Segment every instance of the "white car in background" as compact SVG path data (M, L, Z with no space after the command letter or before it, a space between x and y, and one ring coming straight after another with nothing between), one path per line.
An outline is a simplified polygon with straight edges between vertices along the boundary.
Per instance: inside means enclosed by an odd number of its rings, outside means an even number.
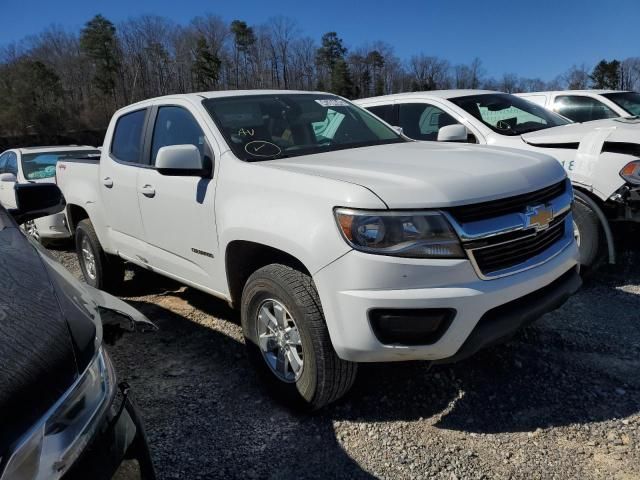
M16 200L14 190L15 184L36 183L55 183L56 169L57 162L61 159L74 158L80 156L99 155L100 151L94 147L84 146L58 146L56 147L38 147L10 149L0 154L0 204L8 209L16 209ZM23 227L26 233L43 243L53 240L62 240L70 237L70 232L66 225L65 214L61 213L26 222Z
M477 90L449 90L406 93L359 100L355 103L367 109L392 125L400 127L405 135L416 140L476 143L522 149L551 155L558 159L567 171L573 183L576 200L574 207L574 230L580 249L582 266L593 267L602 257L606 246L610 263L615 263L614 241L610 223L620 221L640 222L640 120L633 118L618 118L582 123L575 123L539 105L513 95L498 92Z
M584 122L619 117L640 116L640 94L632 91L600 90L566 90L564 91L556 91L521 93L516 95L538 104L564 116L575 122Z

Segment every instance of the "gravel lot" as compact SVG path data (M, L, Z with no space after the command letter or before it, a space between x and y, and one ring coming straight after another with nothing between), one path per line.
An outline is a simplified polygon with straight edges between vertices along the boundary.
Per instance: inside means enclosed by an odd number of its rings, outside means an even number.
M159 325L159 332L126 336L112 351L121 378L130 381L145 420L158 473L161 479L242 478L437 478L448 479L513 478L640 479L640 254L640 250L624 249L619 266L605 268L562 308L540 320L507 345L493 348L457 365L429 368L424 362L362 366L356 385L343 401L311 417L293 414L272 401L258 385L245 357L238 315L219 300L148 272L133 272L127 284L128 300ZM53 254L79 276L75 253L56 249Z

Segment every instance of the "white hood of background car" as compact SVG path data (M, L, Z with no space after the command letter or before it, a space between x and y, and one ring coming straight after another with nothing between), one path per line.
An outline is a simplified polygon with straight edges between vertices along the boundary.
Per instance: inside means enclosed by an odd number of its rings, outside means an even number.
M580 123L576 123L555 127L545 129L534 132L528 133L522 135L523 140L528 143L533 145L540 144L558 144L581 143L589 137L602 136L605 131L607 141L621 142L640 143L640 119L632 118L616 118Z
M566 176L565 171L555 159L546 155L520 150L462 144L458 145L429 142L409 142L396 144L342 150L264 162L265 166L357 184L374 192L391 208L435 208L482 202L512 196L537 190L558 182Z

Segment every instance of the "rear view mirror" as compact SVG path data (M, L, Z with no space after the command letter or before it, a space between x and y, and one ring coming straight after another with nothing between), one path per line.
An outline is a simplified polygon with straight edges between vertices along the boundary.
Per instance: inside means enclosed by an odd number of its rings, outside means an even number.
M9 211L17 223L22 224L28 221L58 213L64 210L66 203L62 194L57 185L48 183L42 183L38 184L16 184L14 187L17 208Z
M156 169L161 175L178 176L206 176L211 173L205 166L199 149L194 145L172 145L160 148L157 154L155 164Z
M460 124L454 124L441 127L438 131L437 141L446 142L467 142L467 131L466 127Z
M12 173L2 173L4 174L0 174L0 182L14 183L18 181L17 180L16 176Z

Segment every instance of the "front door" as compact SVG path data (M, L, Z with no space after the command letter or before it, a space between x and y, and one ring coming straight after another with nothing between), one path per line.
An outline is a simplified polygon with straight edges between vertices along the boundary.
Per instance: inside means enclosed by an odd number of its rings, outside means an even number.
M209 288L216 289L211 277L214 264L218 259L218 249L214 210L215 182L213 178L203 178L196 176L167 176L159 174L154 168L140 170L138 181L138 194L151 266L185 281ZM150 153L151 166L155 165L156 156L161 147L175 145L196 145L206 161L212 161L213 155L200 124L187 109L176 105L158 106L154 122Z

